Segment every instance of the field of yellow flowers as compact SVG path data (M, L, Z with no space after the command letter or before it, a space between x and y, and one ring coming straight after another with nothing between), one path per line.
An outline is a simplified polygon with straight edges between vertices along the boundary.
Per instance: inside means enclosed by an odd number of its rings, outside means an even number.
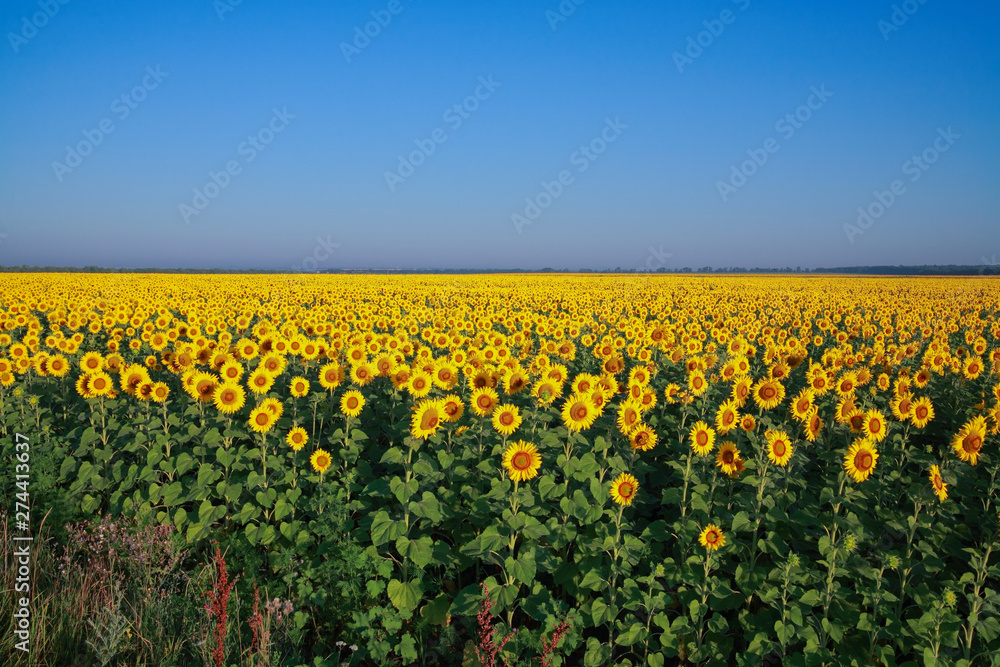
M700 276L248 276L51 274L0 276L0 488L11 523L17 499L30 499L32 521L56 521L51 547L93 538L109 520L140 526L116 543L119 552L152 529L169 545L190 597L208 593L191 608L161 608L156 634L137 622L92 618L73 627L36 609L36 664L67 664L44 636L87 636L87 652L126 664L401 664L644 665L687 664L1000 665L1000 511L996 438L1000 425L1000 282L986 279ZM250 626L227 620L224 553L238 579L232 592ZM15 471L23 440L30 443L31 480L22 484ZM181 639L190 623L216 626L201 644ZM4 663L22 659L4 637ZM248 610L255 593L269 611ZM214 555L205 577L192 573Z

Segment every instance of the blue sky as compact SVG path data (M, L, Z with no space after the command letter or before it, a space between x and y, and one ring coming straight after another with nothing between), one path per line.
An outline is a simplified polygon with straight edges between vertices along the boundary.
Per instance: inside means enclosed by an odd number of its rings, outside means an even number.
M996 46L1000 12L995 3L893 2L779 3L748 0L674 3L595 0L480 2L401 0L278 3L261 0L150 0L141 3L71 0L7 0L0 11L3 145L0 154L0 264L250 268L670 268L712 266L812 267L875 264L978 264L1000 253L1000 51Z

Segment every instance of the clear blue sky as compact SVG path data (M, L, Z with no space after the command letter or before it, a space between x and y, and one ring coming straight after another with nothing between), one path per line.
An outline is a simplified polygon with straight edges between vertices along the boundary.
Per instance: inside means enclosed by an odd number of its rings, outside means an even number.
M669 3L586 0L562 17L558 0L491 2L360 0L282 3L260 0L150 0L142 2L6 0L0 10L2 104L0 108L0 264L253 268L604 268L734 266L816 267L873 264L976 264L1000 254L1000 10L994 2L909 1L910 15L893 15L893 2L782 3L753 0ZM417 150L417 140L436 148L411 174L398 158ZM859 206L879 213L876 190L893 203L856 234ZM754 154L768 158L744 183L731 173ZM67 146L87 152L102 124L113 127L86 157L67 156ZM356 37L374 17L386 23L368 43ZM227 185L201 201L211 171ZM515 224L533 214L525 198L549 205L529 224ZM688 62L677 60L704 31ZM805 122L775 124L798 111ZM933 164L910 162L929 149ZM236 175L218 177L231 162Z

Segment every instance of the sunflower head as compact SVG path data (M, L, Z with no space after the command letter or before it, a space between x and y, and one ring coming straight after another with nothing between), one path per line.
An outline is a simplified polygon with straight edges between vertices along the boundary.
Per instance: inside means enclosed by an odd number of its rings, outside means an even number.
M615 503L624 506L631 505L639 487L638 483L635 477L627 473L623 473L611 483L611 495Z
M708 524L701 532L699 536L699 543L709 551L714 551L726 545L726 539L724 533L719 527L713 524Z
M695 453L701 456L707 455L713 450L715 439L715 431L704 422L699 420L692 428L690 432L690 443L691 447Z
M534 444L523 441L518 441L509 445L504 453L502 464L511 480L517 482L530 480L537 475L541 464L541 457Z

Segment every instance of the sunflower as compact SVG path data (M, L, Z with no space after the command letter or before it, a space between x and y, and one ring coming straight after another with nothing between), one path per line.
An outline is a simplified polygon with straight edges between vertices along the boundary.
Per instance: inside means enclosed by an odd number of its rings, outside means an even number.
M689 393L693 396L699 396L707 391L708 387L708 383L703 372L697 369L688 374L688 387Z
M981 416L976 416L964 425L960 431L954 437L952 441L952 447L961 460L976 466L987 430L987 426L985 418Z
M98 371L90 375L88 384L90 394L95 397L107 395L114 390L112 379L108 374L102 371Z
M690 432L690 440L691 446L694 452L702 456L710 454L714 446L715 438L715 431L704 422L699 420L692 428Z
M256 407L251 413L248 421L250 428L254 431L262 434L266 433L273 427L276 420L275 416L265 407Z
M878 410L873 408L864 413L864 421L862 430L866 437L877 443L885 439L887 432L887 426L885 416Z
M766 430L765 437L768 447L768 457L771 462L783 467L787 465L793 453L794 448L789 437L785 432L778 430Z
M804 421L805 437L809 442L816 442L823 427L823 421L818 412L818 408L814 407Z
M441 401L444 412L444 419L448 422L455 422L459 420L464 413L464 405L461 399L458 395L452 394L444 397Z
M778 406L784 400L785 394L785 389L781 382L777 380L769 378L764 378L756 383L753 387L753 397L756 404L763 409L768 410Z
M793 416L800 421L804 422L813 407L813 403L815 395L810 388L806 387L797 395L792 404L792 412Z
M747 376L742 376L732 385L731 398L736 404L738 408L744 407L752 392L752 379Z
M283 404L278 399L272 398L262 400L258 407L268 410L274 418L277 419L281 417L283 413Z
M740 426L743 431L748 433L753 432L756 428L757 424L756 419L753 415L747 415L743 416L740 423Z
M342 383L345 377L343 369L338 362L330 362L321 367L319 374L319 381L322 388L326 390L333 390Z
M979 378L984 368L982 360L978 357L974 356L970 356L964 360L962 367L964 377L969 380L974 380Z
M912 413L913 401L911 393L903 396L894 398L890 404L893 416L900 421L911 419Z
M495 430L502 435L510 435L521 425L522 421L519 409L515 406L510 404L504 404L496 407L493 413L492 420L492 424Z
M588 396L575 394L566 399L562 409L561 414L563 421L569 430L578 432L586 429L590 427L596 419L598 415L598 411Z
M856 374L852 371L848 371L843 373L836 383L834 388L838 396L844 397L853 395L858 385L858 379Z
M242 378L244 371L243 365L236 361L230 360L224 362L219 370L221 379L225 382L239 382Z
M290 392L292 396L297 398L306 396L309 392L310 384L306 378L299 376L292 378L290 385Z
M224 414L232 414L240 410L245 403L245 392L241 385L227 383L216 386L213 396L213 401L217 409Z
M611 483L611 495L615 503L624 506L631 505L639 487L638 483L635 477L627 473L623 473Z
M741 459L740 452L734 443L726 441L721 444L716 456L716 464L726 474L732 476L737 472L738 463Z
M719 527L711 523L701 531L699 538L699 543L709 551L714 551L724 546L726 542L725 535Z
M366 400L362 393L356 390L348 390L342 395L340 403L340 409L343 414L350 417L355 417L359 415L365 406Z
M286 437L286 442L295 452L300 451L309 439L306 430L301 427L295 427L289 431Z
M164 382L157 382L153 384L151 398L155 402L161 403L165 402L169 394L169 388Z
M675 383L670 383L665 386L664 393L665 399L668 404L676 404L679 400L679 394L681 390L680 386Z
M724 402L719 406L715 419L715 426L719 433L724 435L730 431L738 427L739 423L738 405L735 399Z
M447 418L446 414L440 401L430 400L425 400L415 406L411 421L410 432L413 437L422 439L426 439L435 433Z
M618 410L617 423L619 429L623 435L630 436L634 430L640 426L642 421L641 412L639 406L635 401L627 400L620 405Z
M438 364L433 374L433 381L435 385L444 390L449 390L458 382L458 369L449 362L445 361Z
M356 365L351 368L350 374L351 382L357 386L362 387L372 382L377 375L377 370L374 365L366 361Z
M933 489L940 501L946 500L948 496L947 491L947 485L944 481L938 465L932 465L930 469L929 476Z
M507 395L513 395L520 392L528 386L528 377L523 370L518 368L505 373L502 377L502 383L504 390Z
M932 402L928 397L921 397L913 401L910 414L911 423L918 428L924 428L930 421L934 419L935 414Z
M629 437L630 439L631 449L639 451L648 451L655 447L657 440L657 436L653 430L648 426L643 424L634 429Z
M513 481L517 482L530 480L537 475L541 464L541 457L534 444L522 441L518 441L509 445L504 453L502 465L507 471L509 478Z
M258 366L248 377L247 384L249 389L254 393L260 395L266 394L270 390L273 385L274 379L262 366Z
M76 392L83 398L92 398L96 396L90 392L90 380L91 376L84 374L77 377L75 385ZM13 378L13 374L5 370L4 375Z
M101 370L105 364L104 358L99 353L91 351L84 354L80 360L80 368L82 372L90 374Z
M318 449L310 456L310 462L314 470L322 475L328 470L332 462L331 456L325 449Z
M846 470L857 483L865 481L871 474L877 463L879 455L873 443L866 439L861 438L852 444L844 458L844 466Z
M532 394L538 401L542 405L550 405L562 395L562 385L550 379L542 379L535 383L532 388Z
M472 411L478 416L483 417L490 415L493 411L498 403L499 397L496 391L489 387L482 387L473 391L470 401Z

